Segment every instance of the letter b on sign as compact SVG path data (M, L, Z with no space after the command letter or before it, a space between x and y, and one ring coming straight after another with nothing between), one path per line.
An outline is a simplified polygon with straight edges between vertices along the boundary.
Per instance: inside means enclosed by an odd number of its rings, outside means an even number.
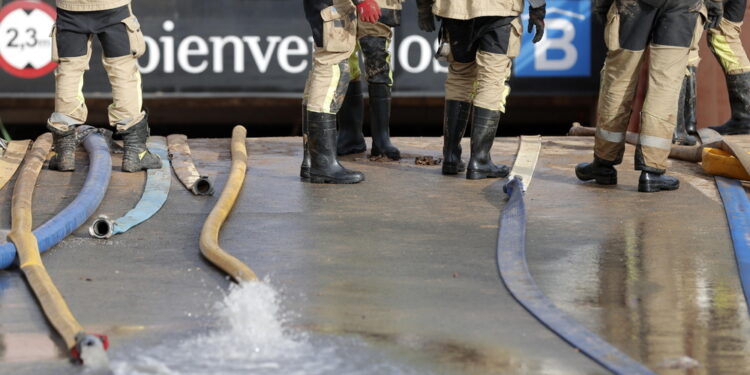
M522 39L522 48L520 56L515 59L515 74L520 77L541 77L545 76L564 77L587 77L591 75L591 2L576 0L563 0L554 2L554 6L548 8L547 13L545 34L543 39L537 44L532 44L533 34L525 33ZM528 24L528 13L524 13L523 18L524 23Z

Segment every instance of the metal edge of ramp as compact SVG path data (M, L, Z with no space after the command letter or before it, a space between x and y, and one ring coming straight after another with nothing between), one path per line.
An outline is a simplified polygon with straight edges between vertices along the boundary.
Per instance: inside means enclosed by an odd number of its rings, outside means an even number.
M504 191L509 195L509 199L501 213L497 241L497 266L501 280L514 298L533 316L541 323L565 341L614 374L623 375L656 375L652 371L620 351L570 317L552 303L539 288L529 270L525 252L526 226L527 220L524 197L524 177L530 183L534 168L528 169L529 161L534 160L534 166L541 149L541 138L528 137L520 142L517 160L520 164L518 169L512 168L518 172L504 187Z
M750 202L744 188L739 180L723 177L715 176L715 181L722 199L728 223L738 269L739 276L743 291L746 303L750 310Z
M123 216L114 220L110 220L105 216L101 216L94 221L89 229L89 233L96 238L109 238L114 235L123 233L140 224L149 219L158 212L167 200L171 184L171 173L165 137L153 136L148 139L148 149L160 157L162 166L158 169L151 169L147 170L147 175L146 182L142 196L133 209L129 211Z

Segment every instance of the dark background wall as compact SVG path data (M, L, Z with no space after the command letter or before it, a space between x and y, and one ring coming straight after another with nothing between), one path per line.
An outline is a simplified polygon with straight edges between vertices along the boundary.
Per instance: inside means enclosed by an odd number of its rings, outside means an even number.
M182 131L198 136L225 136L229 127L236 123L248 124L251 135L293 135L299 132L301 93L309 66L310 32L299 0L163 0L155 1L133 0L133 8L142 25L150 50L140 61L144 74L145 105L149 108L155 134ZM550 12L548 20L549 45L545 55L552 64L569 58L573 46L576 65L570 69L557 70L534 69L540 64L528 39L531 34L524 33L524 51L516 62L507 114L501 127L501 135L528 133L563 134L573 121L592 124L598 87L598 74L604 55L601 26L590 18L590 0L550 0L548 7L562 10ZM443 83L445 79L445 64L432 60L436 36L423 33L416 28L414 1L406 1L403 16L403 25L395 31L393 66L395 79L392 133L396 135L437 135L441 133ZM54 79L51 73L35 79L24 79L0 70L0 116L13 134L38 133L53 108ZM701 124L716 121L728 114L726 92L719 68L706 49L700 80L701 98L699 113ZM105 125L109 86L99 60L100 49L97 44L84 87L90 111L89 123ZM7 44L0 43L0 55L19 52L9 50ZM8 27L10 21L0 19L0 32ZM18 29L26 27L23 21L13 21ZM11 1L0 1L3 6Z

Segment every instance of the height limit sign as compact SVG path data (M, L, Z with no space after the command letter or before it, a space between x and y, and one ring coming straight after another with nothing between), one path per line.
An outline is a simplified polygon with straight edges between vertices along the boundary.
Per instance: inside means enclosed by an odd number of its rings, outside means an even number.
M0 67L9 74L17 77L29 79L37 78L49 74L57 65L51 61L51 33L56 17L55 9L49 5L40 1L14 1L0 9Z

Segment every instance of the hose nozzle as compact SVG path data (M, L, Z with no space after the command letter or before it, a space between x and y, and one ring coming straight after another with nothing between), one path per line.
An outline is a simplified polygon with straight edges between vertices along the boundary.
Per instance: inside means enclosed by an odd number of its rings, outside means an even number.
M76 335L76 343L73 349L71 349L71 355L74 360L78 361L88 367L93 368L100 368L104 369L109 367L109 361L106 352L109 346L109 342L106 335L94 334L89 334L82 332Z
M107 239L113 236L114 232L114 221L110 220L107 216L101 216L94 220L94 221L90 227L89 232L91 236L100 239Z

